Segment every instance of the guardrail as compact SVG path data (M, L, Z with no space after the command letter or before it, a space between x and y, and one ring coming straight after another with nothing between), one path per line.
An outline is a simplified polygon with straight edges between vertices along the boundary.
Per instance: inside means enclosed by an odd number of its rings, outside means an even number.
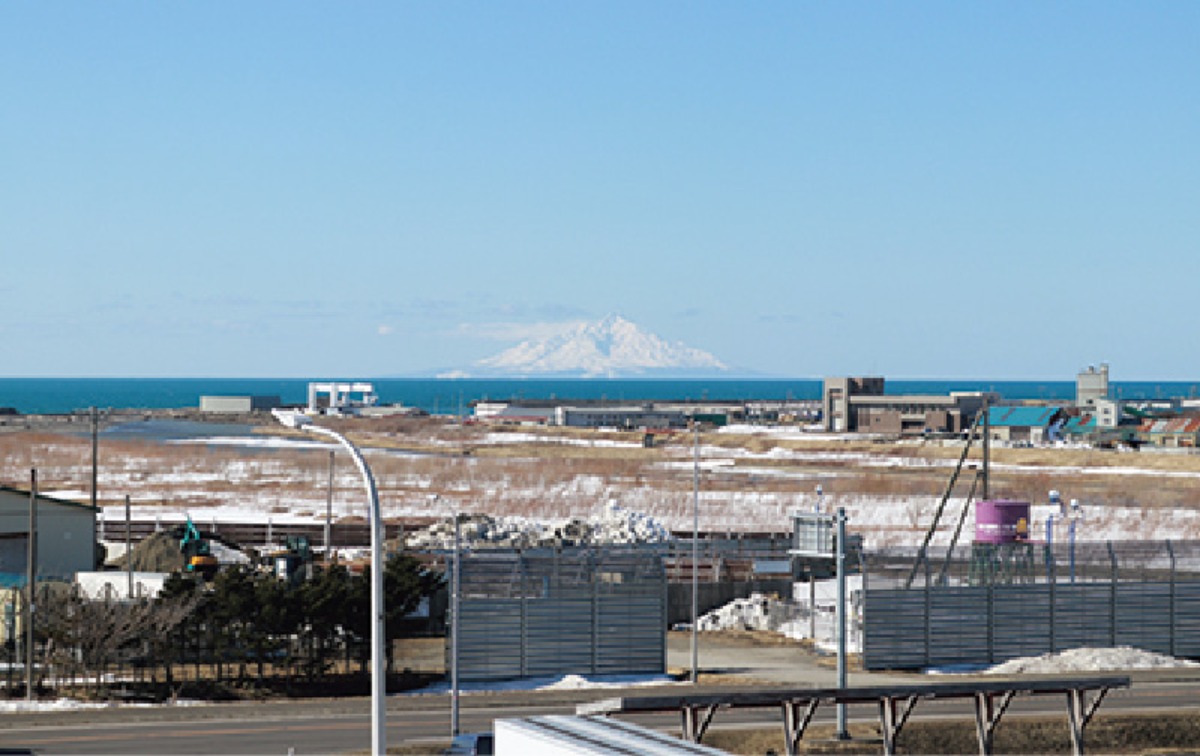
M723 709L780 707L782 713L787 755L794 756L799 752L799 743L819 704L878 703L884 754L895 754L896 739L920 700L969 699L974 701L978 744L982 755L992 754L995 731L1014 696L1066 695L1068 721L1074 754L1083 754L1085 729L1109 690L1131 687L1129 676L992 681L859 687L790 689L687 696L622 697L578 705L576 714L584 716L680 711L683 721L683 737L691 742L700 743L716 712Z

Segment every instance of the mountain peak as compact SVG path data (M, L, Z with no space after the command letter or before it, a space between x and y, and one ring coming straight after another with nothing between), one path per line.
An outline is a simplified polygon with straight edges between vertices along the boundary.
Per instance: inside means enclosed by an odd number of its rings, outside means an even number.
M670 343L616 314L610 314L599 320L576 323L547 338L527 340L494 356L477 362L475 368L486 373L526 376L544 375L591 377L659 376L725 373L729 368L711 354L678 342Z

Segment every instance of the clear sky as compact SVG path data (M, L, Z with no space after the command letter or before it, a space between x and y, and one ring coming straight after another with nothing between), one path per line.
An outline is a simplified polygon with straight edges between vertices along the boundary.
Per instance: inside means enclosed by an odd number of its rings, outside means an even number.
M727 363L787 378L870 372L896 378L1069 379L1085 365L1109 361L1115 379L1200 379L1195 307L1200 279L1200 2L353 2L9 2L0 9L0 376L397 376L471 364L545 325L618 313L664 338L711 352Z

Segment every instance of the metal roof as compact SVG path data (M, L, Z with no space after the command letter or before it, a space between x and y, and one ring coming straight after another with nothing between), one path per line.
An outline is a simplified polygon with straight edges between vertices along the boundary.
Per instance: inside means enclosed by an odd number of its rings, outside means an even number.
M627 722L606 717L586 717L566 715L547 715L517 719L501 719L495 721L496 753L502 756L526 751L531 741L553 748L539 752L551 753L610 756L624 754L643 756L676 756L687 754L702 756L718 756L727 752L681 739Z
M1152 434L1183 434L1200 433L1200 417L1183 417L1159 419L1149 419L1144 421L1139 428L1140 432Z
M1052 417L1060 411L1061 407L1003 406L990 406L988 417L989 425L995 427L1017 427L1048 426Z
M39 506L46 504L50 504L70 508L84 509L94 514L99 512L99 506L94 507L87 503L77 502L58 498L46 493L39 492L37 498L39 502ZM0 493L14 494L28 499L31 493L29 489L22 489L7 485L0 484Z

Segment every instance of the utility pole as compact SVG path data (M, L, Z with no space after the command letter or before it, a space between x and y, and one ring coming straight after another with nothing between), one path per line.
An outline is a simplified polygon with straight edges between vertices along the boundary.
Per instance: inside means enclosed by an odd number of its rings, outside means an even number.
M327 508L323 535L326 563L330 563L332 556L331 533L331 522L332 512L334 477L335 451L330 449L329 456L327 498Z
M837 681L839 689L844 690L847 686L846 647L846 579L845 569L846 547L846 515L844 507L838 507L836 515L836 558L837 595L836 617L837 653ZM847 711L845 703L838 703L837 708L837 731L836 736L838 740L849 740L850 736L847 729Z
M132 600L134 591L133 564L131 528L131 506L130 497L127 493L125 497L125 518L126 556L128 587L127 599Z
M989 492L990 472L990 399L985 397L982 410L983 414L983 436L982 451L983 455L981 500L986 501L990 500Z
M98 439L99 413L97 408L94 406L89 409L91 425L91 481L90 502L93 509L97 509L98 499Z
M34 698L34 652L35 636L34 629L36 608L35 603L37 568L37 502L38 490L36 469L31 469L31 484L27 549L27 588L25 626L26 632L25 655L26 687L26 700L31 703Z
M451 638L451 738L458 736L460 731L459 714L459 650L461 566L461 543L460 512L454 511L454 540L451 597L451 615L452 619Z
M691 595L691 684L698 684L698 524L699 520L698 509L699 483L699 425L693 415L692 419L694 432L693 477L693 511Z

